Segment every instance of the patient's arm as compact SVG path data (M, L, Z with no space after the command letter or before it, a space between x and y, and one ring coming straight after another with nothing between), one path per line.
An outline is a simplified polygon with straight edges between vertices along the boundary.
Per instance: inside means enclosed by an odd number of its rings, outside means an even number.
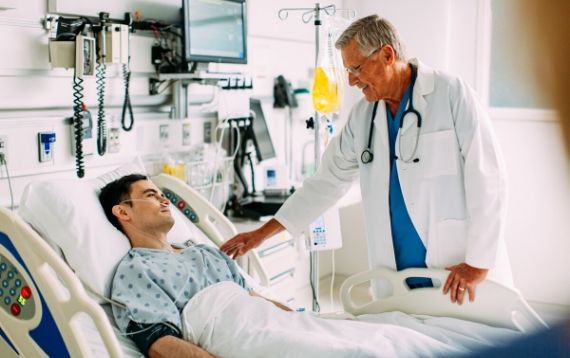
M267 298L260 295L256 292L252 290L249 293L251 296L258 297L262 298L272 303L279 308L285 311L293 311L292 309L285 305L281 303Z
M191 358L197 358L214 357L205 350L182 339L174 336L163 336L155 341L150 347L147 355L152 358L159 358L163 357L174 358L180 357Z

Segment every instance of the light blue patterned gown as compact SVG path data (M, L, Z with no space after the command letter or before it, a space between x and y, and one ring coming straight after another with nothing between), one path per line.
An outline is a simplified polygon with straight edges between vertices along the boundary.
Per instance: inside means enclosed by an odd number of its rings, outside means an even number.
M130 321L146 324L165 322L171 323L180 329L181 325L180 315L187 302L197 293L207 287L221 281L232 281L249 290L234 261L219 250L205 245L197 245L186 248L179 254L157 249L139 248L132 248L119 264L113 279L111 295L112 299L126 305L126 309L113 305L113 313L117 324L120 330L125 332Z

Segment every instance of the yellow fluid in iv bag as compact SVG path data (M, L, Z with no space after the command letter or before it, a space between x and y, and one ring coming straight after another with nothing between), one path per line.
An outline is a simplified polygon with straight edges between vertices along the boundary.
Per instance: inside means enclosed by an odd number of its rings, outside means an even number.
M339 111L340 105L340 100L338 82L335 81L334 76L331 80L323 67L320 66L316 68L312 92L313 105L316 111L320 113L335 113Z

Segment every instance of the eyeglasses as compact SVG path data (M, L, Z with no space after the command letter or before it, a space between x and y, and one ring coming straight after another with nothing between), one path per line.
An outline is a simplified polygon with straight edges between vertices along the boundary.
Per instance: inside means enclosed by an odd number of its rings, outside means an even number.
M353 75L354 76L359 76L362 71L363 67L372 56L382 48L382 46L374 50L367 56L365 58L359 65L346 68L345 69L348 73Z

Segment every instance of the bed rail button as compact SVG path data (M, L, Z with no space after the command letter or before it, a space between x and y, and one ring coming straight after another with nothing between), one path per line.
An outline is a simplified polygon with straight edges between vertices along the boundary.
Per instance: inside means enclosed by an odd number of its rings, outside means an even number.
M14 316L18 316L21 312L21 307L17 304L15 303L11 305L11 312Z
M28 299L31 295L31 290L28 286L24 286L21 291L21 295L26 299Z

